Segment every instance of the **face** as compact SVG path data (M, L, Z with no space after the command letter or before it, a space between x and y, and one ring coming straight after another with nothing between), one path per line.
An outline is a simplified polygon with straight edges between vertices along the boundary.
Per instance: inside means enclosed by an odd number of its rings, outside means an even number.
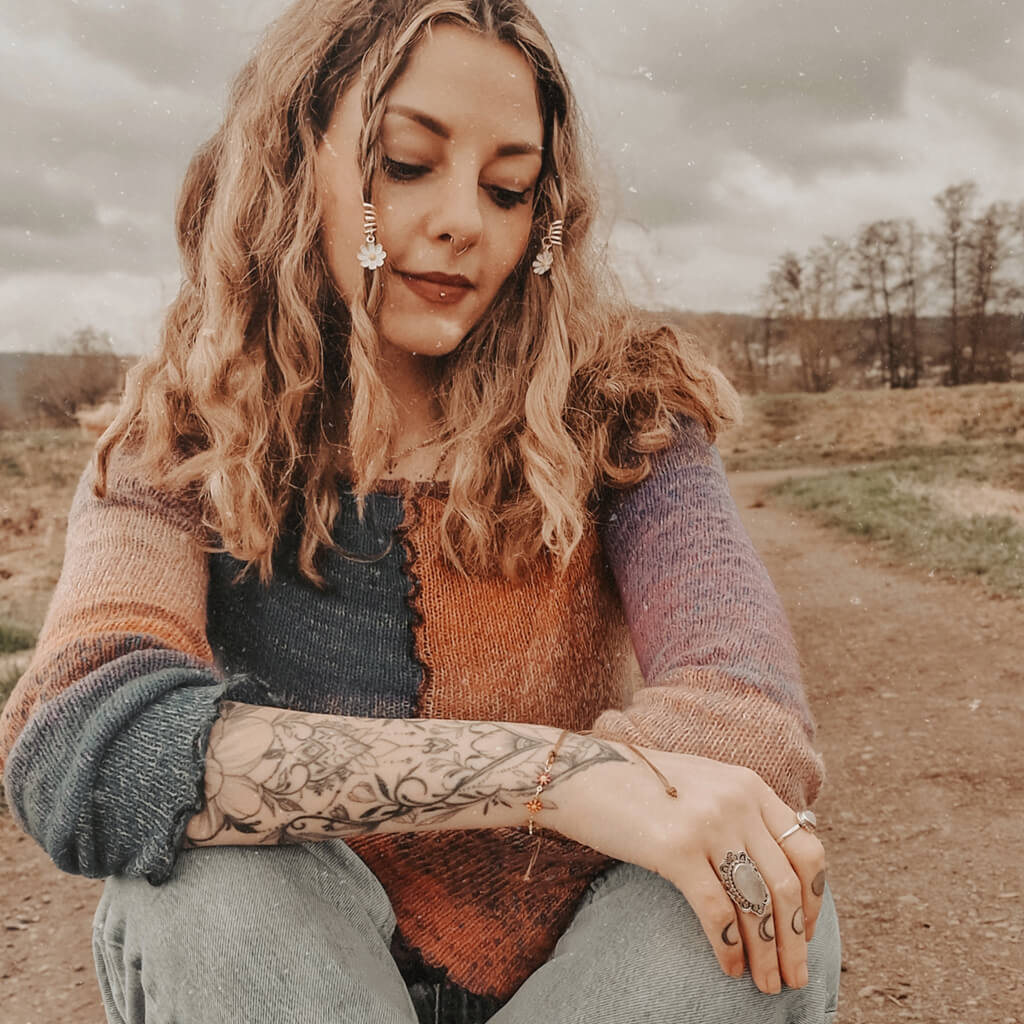
M531 232L534 191L542 164L543 127L532 68L516 48L456 26L440 24L416 47L407 68L389 92L382 131L383 166L374 187L378 239L387 253L384 299L378 329L385 343L413 355L442 355L453 351L480 318L523 254ZM317 153L317 172L323 208L323 236L328 264L341 295L348 301L355 293L363 271L356 254L364 242L361 179L357 158L361 122L359 82L342 95Z

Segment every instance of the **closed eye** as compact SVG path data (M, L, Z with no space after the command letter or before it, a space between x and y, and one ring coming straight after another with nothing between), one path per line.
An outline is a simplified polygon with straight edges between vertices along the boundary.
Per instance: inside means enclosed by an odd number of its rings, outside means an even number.
M386 176L395 182L406 182L416 180L428 172L429 168L424 166L404 163L385 157L383 161L383 166Z
M528 200L533 189L528 189L524 191L515 191L493 186L488 189L495 204L503 209L509 210L518 205L525 204Z
M428 166L411 164L384 157L382 164L385 174L391 180L397 182L411 182L419 179L431 171ZM527 202L533 190L527 189L523 191L512 190L496 186L485 186L495 205L504 210L510 210Z

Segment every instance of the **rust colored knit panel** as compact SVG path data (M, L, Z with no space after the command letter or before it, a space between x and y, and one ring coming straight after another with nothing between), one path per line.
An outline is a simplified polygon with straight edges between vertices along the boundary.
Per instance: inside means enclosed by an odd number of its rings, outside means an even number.
M590 528L564 574L556 574L546 561L518 584L501 577L483 581L467 579L443 563L438 526L444 505L438 498L424 497L411 508L404 527L415 585L417 651L427 670L420 708L423 716L449 719L523 721L579 730L588 729L602 709L624 706L632 680L633 657L618 598L595 529ZM519 831L509 829L359 840L352 844L380 878L393 902L402 936L429 964L447 964L449 978L469 991L506 998L546 959L573 914L576 902L596 873L611 862L586 848L560 838L545 837L529 884L521 880L535 843Z

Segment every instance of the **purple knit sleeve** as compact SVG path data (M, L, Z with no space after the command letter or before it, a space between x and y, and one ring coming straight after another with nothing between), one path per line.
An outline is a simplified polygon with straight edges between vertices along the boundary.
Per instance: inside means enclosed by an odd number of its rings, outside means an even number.
M626 709L605 711L595 722L596 735L659 749L685 752L750 767L759 773L792 807L806 807L816 798L823 778L822 763L812 746L814 727L802 687L794 642L776 591L739 518L720 459L697 423L684 419L671 446L653 457L653 473L640 484L611 498L603 518L602 539L616 581L645 684Z

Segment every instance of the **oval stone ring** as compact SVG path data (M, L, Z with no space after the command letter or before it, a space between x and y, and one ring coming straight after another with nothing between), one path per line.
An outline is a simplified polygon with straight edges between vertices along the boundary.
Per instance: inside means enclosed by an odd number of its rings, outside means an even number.
M809 810L801 810L796 813L796 823L789 828L778 837L777 843L781 846L785 839L786 839L802 828L812 833L816 830L817 824L815 814Z
M755 864L745 851L736 852L728 851L724 860L719 867L724 886L729 896L742 911L764 917L771 908L771 896L763 877Z

